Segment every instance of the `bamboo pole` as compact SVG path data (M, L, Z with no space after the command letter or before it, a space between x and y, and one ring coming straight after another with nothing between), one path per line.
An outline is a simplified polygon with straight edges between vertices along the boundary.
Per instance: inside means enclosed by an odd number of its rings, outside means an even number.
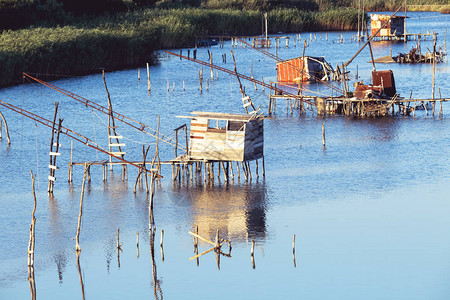
M78 220L77 232L76 233L76 252L80 252L81 250L81 248L79 244L79 239L81 223L82 212L83 204L84 191L85 187L85 183L87 171L87 163L85 163L85 169L83 177L82 189L81 193L80 204Z

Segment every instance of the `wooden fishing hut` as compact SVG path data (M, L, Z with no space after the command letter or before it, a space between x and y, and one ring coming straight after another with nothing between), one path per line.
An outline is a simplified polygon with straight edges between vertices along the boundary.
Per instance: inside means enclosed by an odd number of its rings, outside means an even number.
M276 66L277 72L277 78L278 82L285 83L294 83L320 80L325 81L329 81L329 74L333 73L333 69L325 59L324 57L319 57L305 56L303 57L299 57L286 60L278 61Z
M375 34L375 38L376 37L380 40L386 40L401 39L405 33L405 19L408 17L402 16L397 16L377 14L371 14L371 35ZM387 20L387 24L377 33L376 33L382 26Z
M424 39L428 36L433 36L433 33L407 33L406 28L406 19L409 17L403 16L397 16L378 14L372 14L370 22L371 28L371 34L374 35L373 41L389 41L402 40L406 41L411 39L418 40ZM381 28L385 22L387 24L382 28Z
M191 116L176 116L180 118L187 118L191 120L190 124L189 145L186 153L172 160L174 163L179 164L205 163L205 178L206 180L206 169L211 179L212 168L211 164L215 163L219 163L219 174L221 166L224 170L224 174L227 179L230 162L236 162L239 170L239 162L241 165L246 179L251 177L249 161L256 161L256 172L258 172L258 159L262 159L263 163L263 176L264 174L264 138L263 117L253 114L236 114L193 111ZM231 176L234 177L233 171L231 166ZM178 176L174 174L174 179Z

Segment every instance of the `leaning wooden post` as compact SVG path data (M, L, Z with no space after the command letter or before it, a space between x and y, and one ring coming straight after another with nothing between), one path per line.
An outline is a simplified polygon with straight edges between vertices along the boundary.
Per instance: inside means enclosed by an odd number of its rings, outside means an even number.
M80 252L81 250L81 248L79 244L79 239L81 223L82 212L83 202L84 193L85 183L87 171L87 163L85 163L85 169L83 177L82 188L80 202L79 214L78 219L78 225L76 235L76 252Z
M324 122L322 125L322 135L323 147L324 149L326 144L325 141L325 131Z
M5 125L5 131L7 138L7 142L9 146L11 144L10 139L9 132L6 120L1 112L0 113L0 117L2 118L3 122ZM0 140L1 138L1 121L0 123Z
M37 205L35 190L35 177L30 169L32 184L32 191L33 195L34 205L32 213L32 219L30 227L30 236L28 248L28 266L34 266L34 259L35 239L35 221L36 223L35 213Z
M56 170L58 169L56 165L56 156L60 155L59 150L59 145L60 147L59 140L61 129L62 119L59 119L58 127L57 132L56 143L55 143L50 147L55 146L56 148L54 153L51 149L50 156L50 165L49 163L50 174L48 178L49 180L48 192L52 194L53 192L54 182L56 178L55 177ZM52 141L53 139L53 131L52 133Z
M49 158L50 156L50 161L49 165L53 165L53 156L54 156L58 155L54 152L53 151L54 137L56 120L58 109L59 102L55 102L55 109L54 116L52 124L52 133L50 147ZM52 193L52 186L51 184L53 176L52 171L54 170L50 169L49 181L48 186L48 190L46 190L50 193Z

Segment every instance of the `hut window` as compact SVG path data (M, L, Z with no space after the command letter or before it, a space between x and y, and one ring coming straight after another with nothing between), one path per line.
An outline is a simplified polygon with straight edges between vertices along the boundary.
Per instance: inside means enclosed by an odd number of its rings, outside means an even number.
M243 131L245 123L244 122L236 121L229 121L228 124L228 130L231 131Z
M215 129L220 129L225 130L227 125L227 120L221 120L213 119L209 119L208 122L208 128Z

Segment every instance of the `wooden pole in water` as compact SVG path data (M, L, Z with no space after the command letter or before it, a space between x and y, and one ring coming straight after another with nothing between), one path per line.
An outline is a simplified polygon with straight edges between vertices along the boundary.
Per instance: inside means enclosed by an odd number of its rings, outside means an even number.
M53 165L53 156L56 156L56 153L53 152L54 137L56 120L57 115L58 111L58 107L59 103L57 102L55 102L55 109L54 116L52 124L52 133L50 147L50 153L49 151L50 157L49 155L50 159L49 165ZM50 169L50 174L48 186L48 190L46 190L50 193L52 193L52 184L51 176L52 178L53 176L52 169Z
M76 235L76 252L80 252L81 250L81 248L79 244L79 237L81 228L81 222L83 203L84 191L85 187L85 183L87 171L87 163L85 163L85 169L83 177L82 188L81 193L80 204L78 220L78 223Z
M68 182L72 182L73 166L73 140L71 140L71 155L69 167L68 174Z
M296 235L294 233L293 238L293 255L294 269L296 266L295 251L295 239Z
M36 222L35 213L37 205L35 190L35 177L30 169L32 184L32 191L33 195L34 205L32 213L32 219L30 227L30 236L28 248L28 266L34 266L34 259L35 239L35 224Z
M149 63L146 63L147 71L147 78L148 88L148 92L151 92L151 87L150 76L149 67Z
M263 177L265 177L265 168L264 155L262 158L262 163L263 173Z
M119 227L117 230L117 248L118 252L120 250L122 250L121 247L123 243L120 243L119 235L120 229Z
M137 252L137 256L139 259L139 232L136 232L136 238Z
M0 117L2 118L3 122L5 125L5 131L7 138L7 142L9 146L11 144L10 139L9 132L6 120L1 112L0 113ZM1 120L0 122L0 140L1 138Z
M214 78L213 70L212 63L213 63L212 52L210 52L210 66L211 82L215 79Z
M436 98L435 97L435 78L436 60L436 42L437 36L436 38L436 34L434 31L433 36L433 41L434 39L433 46L433 64L432 81L432 99ZM433 106L433 116L434 114L434 104ZM435 103L434 101L433 103Z
M255 269L254 255L254 251L255 241L253 240L252 239L251 252L252 268Z
M325 130L324 123L322 123L322 135L323 147L324 149L326 145L325 140Z

